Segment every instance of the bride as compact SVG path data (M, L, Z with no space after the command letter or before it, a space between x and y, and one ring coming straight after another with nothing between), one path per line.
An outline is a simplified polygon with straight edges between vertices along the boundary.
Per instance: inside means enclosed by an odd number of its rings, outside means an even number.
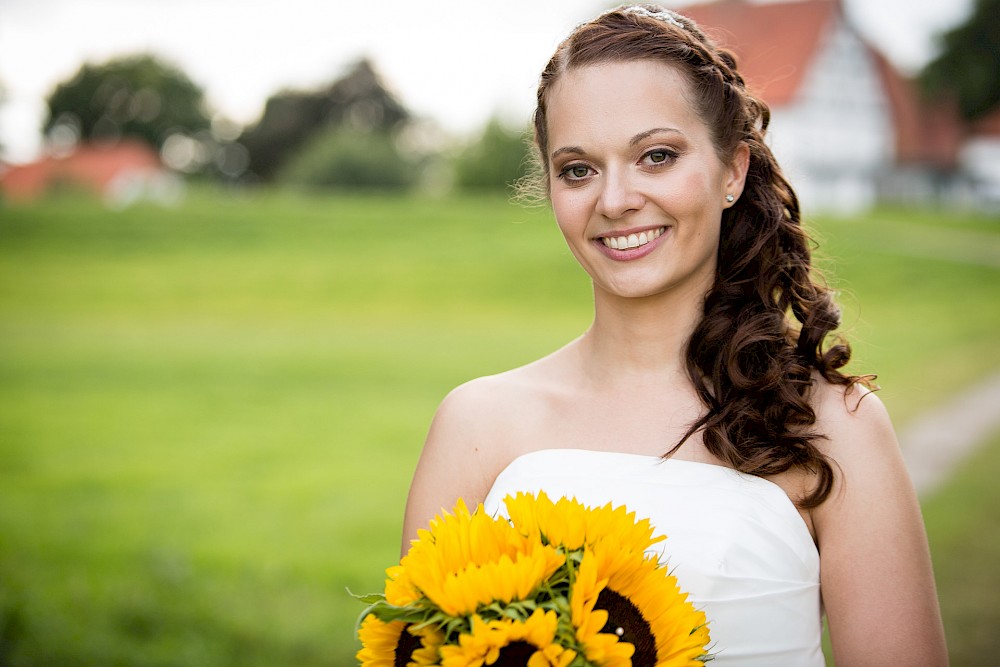
M623 504L667 535L664 557L695 604L707 614L717 665L820 665L821 613L827 616L834 657L840 665L944 665L948 661L920 510L885 409L861 377L841 373L851 354L846 344L826 339L840 318L827 290L811 276L809 248L796 198L764 140L769 109L747 91L731 54L716 47L690 19L649 5L615 9L578 28L561 44L541 75L533 126L546 192L568 247L593 282L595 319L584 335L536 363L458 386L442 403L432 425L408 495L403 550L433 516L460 498L498 513L508 492L541 490L594 505Z

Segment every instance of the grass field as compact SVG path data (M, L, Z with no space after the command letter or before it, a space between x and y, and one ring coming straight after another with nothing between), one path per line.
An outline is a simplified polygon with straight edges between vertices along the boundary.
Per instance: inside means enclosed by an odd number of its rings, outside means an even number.
M281 194L231 197L195 191L179 209L140 207L113 212L74 198L0 211L0 665L353 665L353 623L361 607L344 592L380 590L382 569L398 558L401 513L409 479L434 407L451 387L465 380L529 361L575 337L590 323L590 290L545 210L524 210L499 199L325 198ZM864 218L816 220L826 272L843 293L846 329L856 347L856 371L878 371L885 401L901 423L978 377L999 368L1000 273L992 260L1000 243L997 221L953 214L880 211ZM937 538L946 559L957 578L965 568L954 564L980 543L971 528L955 528L950 512L970 501L965 485L931 499L945 509L928 513L929 531ZM965 594L962 585L942 579L942 600ZM1000 475L1000 458L994 455L982 465Z
M935 572L952 665L990 665L1000 653L1000 638L995 630L1000 626L1000 602L997 598L1000 584L1000 509L1000 486L996 482L1000 469L1000 434L996 434L959 469L949 485L923 503L935 568Z

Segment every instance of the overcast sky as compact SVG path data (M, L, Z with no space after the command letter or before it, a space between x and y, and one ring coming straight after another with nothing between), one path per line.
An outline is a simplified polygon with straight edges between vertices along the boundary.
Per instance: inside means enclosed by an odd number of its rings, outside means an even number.
M44 100L56 84L71 77L84 61L101 62L118 55L148 50L174 63L206 91L212 109L244 125L257 119L268 96L282 88L307 88L330 82L362 55L370 56L387 84L415 114L435 120L451 133L472 133L494 111L527 121L538 73L560 40L576 25L617 2L597 0L386 0L342 2L335 0L0 0L0 78L6 97L0 108L0 142L9 161L31 160L40 150L39 130L45 114ZM904 71L914 72L934 54L936 34L966 18L973 0L843 0L850 21ZM691 2L662 2L678 8Z

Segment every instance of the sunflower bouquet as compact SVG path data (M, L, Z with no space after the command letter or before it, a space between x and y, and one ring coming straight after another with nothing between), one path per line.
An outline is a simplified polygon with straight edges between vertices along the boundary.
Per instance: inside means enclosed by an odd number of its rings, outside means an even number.
M472 513L460 499L452 513L439 514L419 535L398 565L388 569L384 594L360 597L370 605L362 614L358 633L363 646L356 656L363 667L429 666L478 667L484 665L542 667L601 667L702 665L708 658L709 633L704 614L696 610L650 548L665 538L654 537L651 525L620 506L587 507L573 499L553 501L546 496L520 493L505 499L509 519L490 517L481 505Z

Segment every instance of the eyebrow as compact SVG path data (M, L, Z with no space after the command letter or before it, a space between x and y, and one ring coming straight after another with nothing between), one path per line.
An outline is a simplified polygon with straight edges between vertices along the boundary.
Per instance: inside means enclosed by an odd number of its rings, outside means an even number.
M650 136L661 133L666 133L683 134L679 129L667 127L660 127L658 128L654 128L640 133L634 136L629 142L630 146L634 146Z
M585 152L582 147L574 146L565 146L567 147L562 147L554 151L550 154L550 160L554 160L558 156L564 154L570 153L575 154L584 154Z
M634 146L651 136L661 133L666 133L683 134L679 129L668 127L657 127L639 133L632 137L629 142L629 146ZM560 155L569 153L582 155L585 154L584 148L577 146L566 146L555 150L550 155L550 160L553 160Z

